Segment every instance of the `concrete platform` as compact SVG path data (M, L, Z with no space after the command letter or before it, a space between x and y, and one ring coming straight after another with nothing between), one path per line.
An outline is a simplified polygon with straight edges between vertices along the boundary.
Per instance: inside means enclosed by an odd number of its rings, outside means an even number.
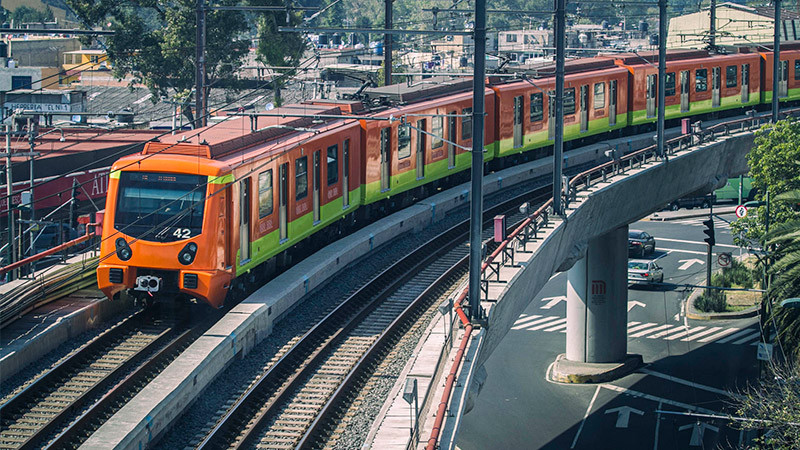
M565 354L560 354L551 367L547 377L550 380L563 383L579 384L608 382L615 380L631 373L643 365L642 355L631 354L627 356L624 362L618 363L590 363L576 362L567 360Z

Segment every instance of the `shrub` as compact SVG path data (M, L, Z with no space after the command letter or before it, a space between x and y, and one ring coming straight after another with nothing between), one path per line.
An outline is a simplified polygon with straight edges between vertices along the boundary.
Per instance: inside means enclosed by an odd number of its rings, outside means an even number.
M705 312L723 312L727 310L726 294L723 290L712 289L705 292L695 300L695 307L699 310Z

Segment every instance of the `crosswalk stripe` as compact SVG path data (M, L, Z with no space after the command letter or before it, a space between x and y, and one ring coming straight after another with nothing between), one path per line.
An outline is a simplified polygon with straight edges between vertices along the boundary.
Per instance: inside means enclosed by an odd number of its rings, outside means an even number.
M648 329L645 330L631 335L628 336L630 337L641 337L651 333L674 327L670 324L667 325L662 325L654 328Z
M754 338L756 338L760 337L760 331L756 331L743 338L733 342L734 345L737 345L742 344L751 340Z
M534 321L513 326L511 329L515 330L524 329L531 325L535 325L540 323L549 322L558 319L558 316L547 316L542 318L534 320Z
M675 340L681 338L687 338L691 335L706 328L705 326L697 326L699 327L690 328L682 330L681 332L671 336L665 337L665 340Z
M713 327L708 329L707 329L690 337L686 337L680 340L684 341L687 341L700 338L701 337L715 332L722 329L722 327Z
M667 329L656 334L647 336L647 338L652 339L661 338L676 332L681 332L686 330L686 327L683 325L679 325L675 326L671 329Z
M543 316L539 315L533 315L531 316L526 316L528 317L518 319L513 325L518 326L527 323Z
M633 321L632 322L628 322L627 326L629 329L634 326L639 324L642 322Z
M730 334L735 333L742 329L733 327L734 328L729 328L712 335L699 340L698 342L708 342L715 341L726 336ZM725 343L730 339L721 339L723 340L717 341L717 343Z
M656 323L644 323L646 324L639 325L628 329L628 333L636 332L637 331L646 328L656 325L658 324Z
M556 321L552 321L548 323L537 325L533 327L528 327L525 329L532 330L538 330L549 327L553 325L562 323L566 323L567 319L563 318Z
M567 325L566 322L559 325L549 328L542 330L548 332L557 331L561 329L566 329Z

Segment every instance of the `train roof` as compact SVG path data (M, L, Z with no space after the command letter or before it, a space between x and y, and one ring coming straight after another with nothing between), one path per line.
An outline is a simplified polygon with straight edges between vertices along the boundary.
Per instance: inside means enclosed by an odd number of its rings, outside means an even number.
M371 88L367 88L363 90L362 95L365 102L369 104L401 104L425 101L439 97L456 93L471 90L473 85L472 77L460 77L456 78L444 77L432 77L415 84L399 83L394 85Z
M613 60L602 58L592 57L594 58L581 58L566 60L564 67L565 75L570 74L612 68L615 64ZM555 62L547 62L543 64L524 71L524 73L533 78L555 77Z
M624 65L653 64L657 64L658 60L658 51L648 51L647 52L606 54L599 56L616 61ZM705 58L709 57L709 53L705 50L683 49L673 49L667 51L666 57L667 61L674 61L681 60Z

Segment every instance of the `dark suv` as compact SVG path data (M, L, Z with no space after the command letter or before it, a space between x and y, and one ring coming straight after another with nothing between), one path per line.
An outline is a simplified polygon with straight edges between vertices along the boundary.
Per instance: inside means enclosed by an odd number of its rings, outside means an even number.
M697 207L704 208L708 208L716 202L716 197L712 194L699 197L689 197L678 199L667 205L667 210L676 211L681 208L693 208Z
M655 239L646 232L639 230L629 230L628 251L629 255L642 257L646 254L654 253L655 249Z

